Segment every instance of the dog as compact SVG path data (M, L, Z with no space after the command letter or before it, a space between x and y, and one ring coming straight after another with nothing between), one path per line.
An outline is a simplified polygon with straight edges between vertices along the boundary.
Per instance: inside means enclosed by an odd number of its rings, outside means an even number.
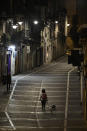
M52 105L50 108L50 110L51 112L56 111L56 105Z

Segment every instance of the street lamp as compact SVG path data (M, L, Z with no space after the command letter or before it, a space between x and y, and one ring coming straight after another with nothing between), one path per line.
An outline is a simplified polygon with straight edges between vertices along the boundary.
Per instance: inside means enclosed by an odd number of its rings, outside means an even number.
M39 23L36 19L33 23L36 25Z
M58 21L55 21L55 24L58 24Z
M16 45L10 45L9 47L8 45L8 50L13 50L14 51L16 47L14 46Z
M18 24L21 25L24 23L21 21L19 21Z
M17 29L18 26L16 25L11 26L14 28L12 29Z
M69 27L71 25L67 23L67 27Z

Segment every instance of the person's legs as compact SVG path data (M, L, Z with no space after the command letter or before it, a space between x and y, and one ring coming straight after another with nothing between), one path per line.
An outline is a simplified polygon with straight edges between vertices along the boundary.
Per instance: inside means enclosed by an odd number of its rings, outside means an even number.
M41 102L42 104L42 111L43 109L43 101Z
M46 101L44 101L43 104L43 109L45 110Z
M45 101L40 102L42 103L42 110L45 110Z
M45 102L43 105L43 109L45 110Z

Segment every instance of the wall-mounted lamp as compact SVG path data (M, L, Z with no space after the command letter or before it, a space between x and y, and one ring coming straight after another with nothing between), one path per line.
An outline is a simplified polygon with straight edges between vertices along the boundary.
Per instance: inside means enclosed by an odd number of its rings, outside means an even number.
M15 51L15 47L16 49L15 45L10 45L9 47L8 45L8 50Z
M17 29L18 25L12 25L13 29Z
M71 26L69 25L71 24L67 24L67 27Z
M55 24L58 24L58 21L55 21Z
M39 23L36 19L33 23L36 25Z
M24 23L21 21L19 21L18 24L21 25Z

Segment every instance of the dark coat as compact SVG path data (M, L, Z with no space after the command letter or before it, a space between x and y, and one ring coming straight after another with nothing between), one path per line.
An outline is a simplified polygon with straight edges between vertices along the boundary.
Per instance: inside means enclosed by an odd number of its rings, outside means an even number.
M7 79L7 83L10 84L11 84L11 76L12 75L8 74Z

